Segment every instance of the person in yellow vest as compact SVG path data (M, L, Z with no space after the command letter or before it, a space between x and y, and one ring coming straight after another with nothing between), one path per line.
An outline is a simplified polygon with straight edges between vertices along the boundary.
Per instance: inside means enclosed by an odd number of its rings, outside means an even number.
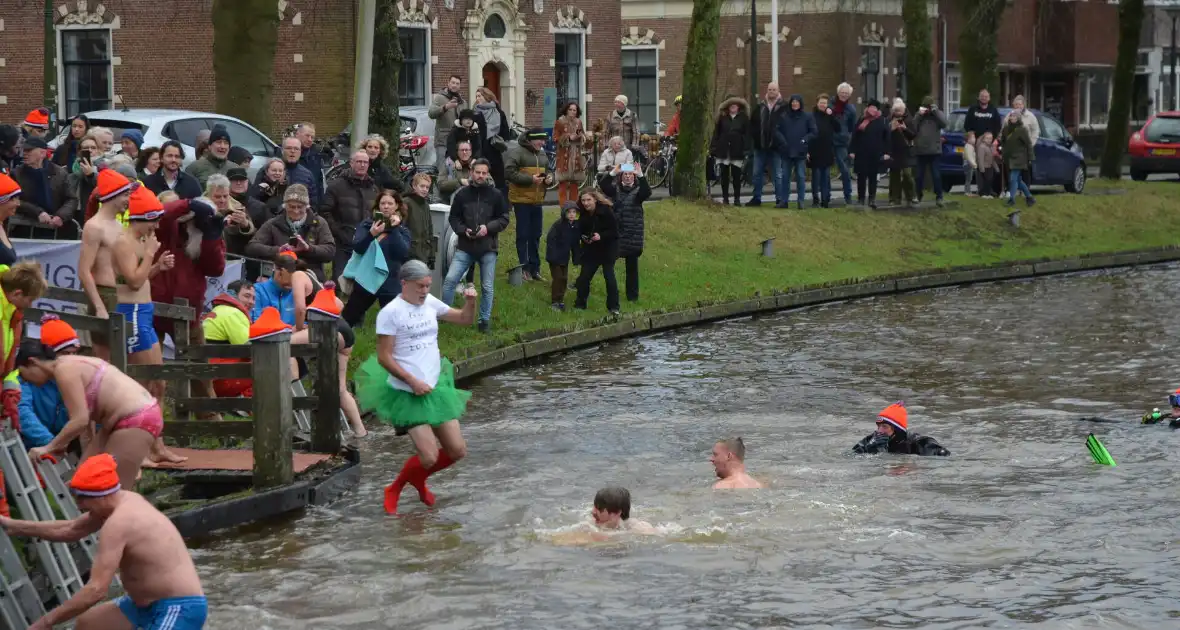
M31 307L33 302L42 296L47 290L47 283L37 262L22 262L10 266L0 264L0 325L2 329L2 346L0 354L3 358L3 384L0 393L0 419L7 422L12 429L19 432L19 404L21 396L21 385L15 363L18 348L22 337L23 309ZM9 516L10 512L4 489L4 477L0 472L0 515Z
M213 345L241 345L249 342L251 325L249 314L254 304L254 285L244 280L238 280L229 284L227 293L220 294L212 300L212 309L202 317L202 326L206 343ZM213 379L212 384L217 398L252 397L252 379ZM209 363L248 363L250 359L225 359L211 358Z

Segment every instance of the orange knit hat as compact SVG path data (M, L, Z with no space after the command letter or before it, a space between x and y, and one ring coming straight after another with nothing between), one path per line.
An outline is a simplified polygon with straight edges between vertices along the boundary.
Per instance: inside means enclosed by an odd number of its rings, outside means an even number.
M337 303L335 287L335 283L331 281L327 281L323 286L307 309L325 315L335 318L339 318L341 314L341 310Z
M95 192L100 202L105 202L121 194L129 191L133 188L133 184L125 176L110 168L99 170L97 177L97 183Z
M43 107L30 111L23 122L24 125L31 127L42 129L49 129L49 117L50 113L48 109Z
M904 401L900 401L887 407L879 413L878 422L884 422L889 424L900 431L907 432L908 416Z
M74 495L89 497L103 497L117 492L121 489L116 462L113 456L108 453L102 453L91 457L82 462L75 472L70 482L70 487Z
M291 326L282 321L279 311L274 307L265 307L259 317L249 328L250 341L253 341L272 336L293 331Z
M21 195L22 191L18 183L6 174L0 173L0 203L4 203L16 197Z
M41 341L43 345L52 348L55 352L73 346L80 346L80 341L77 332L67 323L63 321L56 314L45 314L41 320Z
M127 220L132 221L159 221L165 213L163 205L145 186L137 186L133 191L129 202Z

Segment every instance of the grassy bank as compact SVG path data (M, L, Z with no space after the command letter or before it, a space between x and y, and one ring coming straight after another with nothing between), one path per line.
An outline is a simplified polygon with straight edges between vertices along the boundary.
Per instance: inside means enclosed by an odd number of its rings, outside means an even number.
M714 302L733 300L795 286L921 270L1043 258L1059 258L1161 246L1180 242L1180 187L1172 183L1112 183L1122 194L1094 194L1108 190L1104 183L1090 182L1091 195L1043 194L1031 210L1021 204L1021 228L1016 231L1007 225L1008 207L996 200L952 198L959 205L945 210L897 211L870 211L853 208L790 210L736 208L668 200L646 204L646 242L641 264L641 301L634 303L622 302L622 316L651 311L673 311L697 306L699 301ZM516 264L514 223L500 238L500 254L491 335L445 325L439 330L442 352L456 360L558 329L569 331L597 325L606 319L605 292L600 275L593 285L588 311L573 311L573 293L567 296L568 311L560 314L550 309L548 282L509 287L505 271ZM375 309L359 333L353 363L366 359L376 344L372 328ZM773 259L760 257L760 241L775 236ZM557 218L557 209L546 210L546 227ZM615 268L622 293L623 265L621 260Z

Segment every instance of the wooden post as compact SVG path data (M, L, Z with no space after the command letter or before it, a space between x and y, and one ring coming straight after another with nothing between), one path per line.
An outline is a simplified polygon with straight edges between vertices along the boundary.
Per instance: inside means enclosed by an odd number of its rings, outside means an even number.
M316 344L316 369L315 392L319 402L313 417L311 437L312 452L335 454L340 451L340 417L341 411L339 377L339 360L336 318L321 314L310 310L307 315L311 343Z
M172 334L174 342L176 361L188 361L187 351L190 344L190 330L188 321L177 319L172 319ZM192 396L191 381L187 379L174 381L175 397L187 399ZM186 298L175 298L173 303L179 306L189 306ZM195 416L190 412L186 412L181 420L192 421Z
M253 437L254 466L253 471L253 485L256 490L292 483L293 479L293 416L289 369L291 333L282 333L251 341L251 372L253 380L253 392L252 405L254 430Z
M126 324L123 314L111 310L109 313L107 334L109 346L109 363L124 373L127 371Z

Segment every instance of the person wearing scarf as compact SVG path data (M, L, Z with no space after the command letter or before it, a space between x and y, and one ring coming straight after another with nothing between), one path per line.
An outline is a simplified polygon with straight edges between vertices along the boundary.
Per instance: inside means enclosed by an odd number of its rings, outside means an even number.
M889 129L881 115L880 103L874 99L869 101L861 118L854 128L849 145L849 158L853 163L853 169L857 178L857 205L867 205L875 210L878 178L883 163L889 159Z

